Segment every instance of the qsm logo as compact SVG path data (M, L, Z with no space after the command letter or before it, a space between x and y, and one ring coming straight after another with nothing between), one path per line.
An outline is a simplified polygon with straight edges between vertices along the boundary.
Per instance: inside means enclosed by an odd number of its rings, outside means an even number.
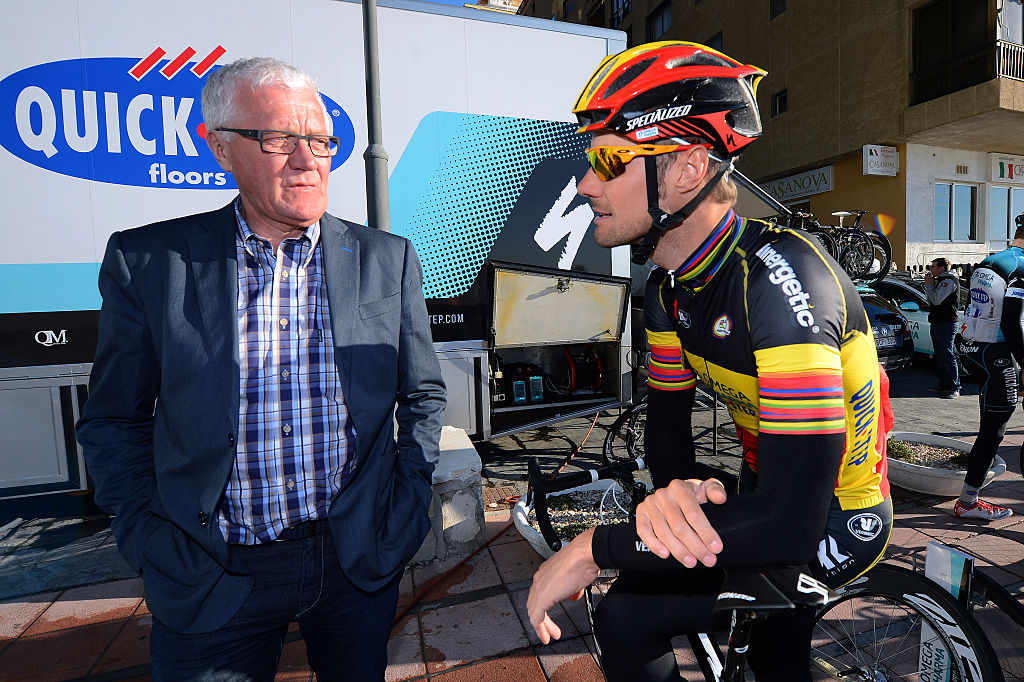
M199 62L188 61L197 53L189 47L172 60L162 59L166 53L159 47L142 60L131 58L85 58L37 64L12 74L0 81L0 146L30 164L64 175L101 182L131 186L200 189L234 189L233 177L221 169L205 144L200 95L207 74L220 67L214 64L226 51L220 45ZM340 137L340 150L331 162L331 171L343 164L354 150L354 128L350 117L337 102L320 93L333 125L333 135Z

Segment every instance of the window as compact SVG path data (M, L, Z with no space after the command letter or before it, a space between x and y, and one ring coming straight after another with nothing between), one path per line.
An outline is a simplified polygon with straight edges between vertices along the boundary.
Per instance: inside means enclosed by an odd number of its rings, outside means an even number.
M770 18L774 18L784 12L786 8L786 0L770 0Z
M646 21L647 39L649 41L657 39L667 31L672 25L672 13L671 0L666 0L653 11L648 17Z
M995 27L990 25L989 3L984 0L935 0L913 10L913 45L912 104L918 104L977 84L995 78Z
M989 224L990 228L989 237L991 241L1005 240L1008 242L1012 240L1015 229L1015 217L1024 211L1024 188L997 186L990 188L989 207Z
M976 187L964 184L939 182L935 184L934 213L934 241L973 241L977 239L975 211L976 197Z
M720 31L710 38L705 44L707 46L717 50L722 50L723 37L722 36L722 31Z
M771 96L770 107L770 113L771 117L774 117L785 112L787 109L787 90L784 89L775 93Z
M573 10L575 9L576 5L576 0L563 0L563 16L568 17Z
M612 27L618 27L626 16L631 12L631 0L612 0Z

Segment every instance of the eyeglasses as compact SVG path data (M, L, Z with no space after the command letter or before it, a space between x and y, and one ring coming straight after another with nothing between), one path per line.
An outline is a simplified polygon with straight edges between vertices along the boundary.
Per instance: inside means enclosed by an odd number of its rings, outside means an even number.
M609 181L625 172L627 164L638 156L655 156L681 150L691 145L684 144L664 145L645 144L633 146L595 146L587 149L586 153L590 166L601 181ZM700 144L700 146L710 147L710 145Z
M290 155L295 151L300 140L306 140L312 155L320 157L332 157L337 154L340 143L340 137L316 134L306 135L299 135L285 131L229 128L217 128L216 131L229 132L235 133L249 139L257 140L262 151L268 153Z

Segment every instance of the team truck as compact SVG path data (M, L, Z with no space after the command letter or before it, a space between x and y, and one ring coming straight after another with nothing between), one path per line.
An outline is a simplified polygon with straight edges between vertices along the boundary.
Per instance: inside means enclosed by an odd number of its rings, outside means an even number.
M86 394L101 305L96 278L107 239L114 231L223 206L237 193L232 176L219 168L205 143L199 93L209 73L242 56L276 56L314 74L342 150L332 161L328 211L343 218L366 222L367 207L363 151L368 145L361 4L343 0L236 0L166 3L149 0L48 1L10 5L0 32L0 167L6 198L0 263L0 498L89 489L88 476L73 430ZM569 113L573 97L603 57L626 48L622 32L408 0L382 0L378 7L379 63L383 143L389 155L390 227L415 243L424 269L424 287L435 343L450 395L446 421L480 440L618 404L631 398L628 249L601 250L591 239L593 211L575 192L585 170L587 138L577 134Z

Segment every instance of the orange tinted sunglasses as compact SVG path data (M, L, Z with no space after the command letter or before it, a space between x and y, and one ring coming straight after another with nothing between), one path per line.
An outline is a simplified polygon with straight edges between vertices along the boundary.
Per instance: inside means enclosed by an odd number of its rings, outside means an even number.
M590 166L601 181L608 181L624 173L627 165L630 161L639 156L654 156L681 150L691 145L678 144L674 145L664 145L645 144L632 146L612 146L604 145L587 148L586 153Z

